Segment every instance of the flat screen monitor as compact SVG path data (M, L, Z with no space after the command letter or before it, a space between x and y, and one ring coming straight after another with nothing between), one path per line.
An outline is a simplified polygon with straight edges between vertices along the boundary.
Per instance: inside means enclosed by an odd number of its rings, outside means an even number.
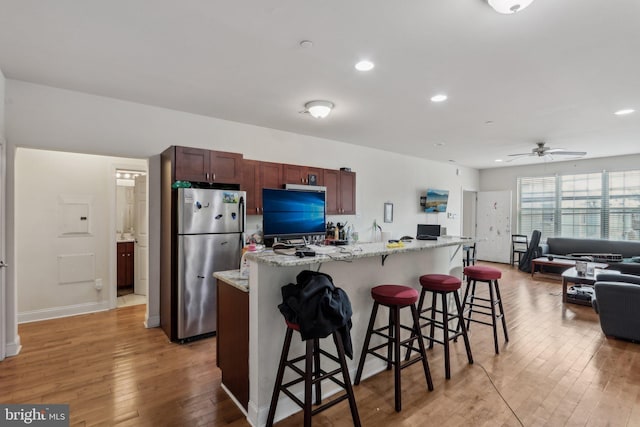
M421 236L430 236L435 237L440 236L441 232L441 226L436 224L418 224L417 227L417 233L416 237Z
M263 232L265 238L298 238L304 236L325 234L326 228L326 211L325 192L317 191L273 189L263 189Z

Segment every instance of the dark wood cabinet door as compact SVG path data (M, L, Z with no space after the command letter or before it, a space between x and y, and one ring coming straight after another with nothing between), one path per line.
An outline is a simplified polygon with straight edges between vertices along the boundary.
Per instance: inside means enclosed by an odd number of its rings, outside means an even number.
M340 214L356 214L356 202L355 198L356 190L356 176L354 172L340 171Z
M333 170L325 169L323 172L323 177L324 185L326 188L326 214L339 214L340 202L340 175L338 170Z
M207 182L210 169L210 154L209 150L184 147L176 147L175 170L175 180L201 182Z
M208 182L214 182L230 184L240 184L242 181L243 170L242 169L242 162L243 158L242 154L216 151L210 151L210 168Z
M121 242L117 244L117 287L119 288L131 286L134 284L134 242Z
M304 184L303 173L303 167L297 165L283 164L283 184Z
M283 184L317 185L323 185L323 169L289 164L283 164ZM310 175L315 175L315 183L310 179Z
M282 175L283 165L279 163L265 162L260 162L260 175L259 179L260 183L260 193L263 188L282 188Z
M262 214L262 188L282 188L282 164L278 163L256 161L254 160L243 160L243 179L242 187L247 193L246 211L247 215L258 215Z
M258 189L259 173L259 166L260 162L255 160L245 160L243 162L243 173L241 189L246 192L246 201L245 203L247 215L256 215L260 213L259 208L261 205L261 189Z

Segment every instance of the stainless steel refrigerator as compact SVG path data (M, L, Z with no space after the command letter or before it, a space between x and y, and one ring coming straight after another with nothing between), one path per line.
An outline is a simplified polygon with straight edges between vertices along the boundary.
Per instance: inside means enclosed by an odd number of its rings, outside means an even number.
M177 281L176 286L177 312L175 318L177 324L176 334L179 341L205 334L210 334L216 331L216 315L217 311L216 280L212 275L216 271L238 269L241 255L242 241L246 218L244 204L247 194L243 191L209 189L179 188L177 208Z

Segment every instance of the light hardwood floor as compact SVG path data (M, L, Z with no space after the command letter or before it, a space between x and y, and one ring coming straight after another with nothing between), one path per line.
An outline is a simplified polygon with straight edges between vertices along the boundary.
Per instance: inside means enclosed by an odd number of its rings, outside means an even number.
M500 282L511 340L505 345L500 335L501 355L494 355L490 328L473 324L470 336L475 365L468 365L462 341L452 345L452 379L444 380L443 349L439 346L428 352L435 390L427 392L419 363L403 371L403 411L397 414L393 408L393 376L389 370L364 381L354 389L363 426L640 426L640 345L603 337L596 315L590 307L561 303L561 284L559 280L542 276L532 277L506 265L492 264L505 272ZM215 365L215 339L207 339L184 345L170 344L160 329L144 329L144 306L132 306L108 312L19 325L23 348L20 355L0 362L0 403L70 403L71 425L168 426L248 426L247 420L220 388L220 372ZM350 426L351 420L346 401L314 417L315 426ZM302 426L301 413L280 421L279 426Z

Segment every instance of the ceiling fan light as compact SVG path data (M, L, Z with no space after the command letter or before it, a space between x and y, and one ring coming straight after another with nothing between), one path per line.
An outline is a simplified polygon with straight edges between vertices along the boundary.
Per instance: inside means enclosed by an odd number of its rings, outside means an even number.
M334 106L333 102L327 101L322 101L313 101L305 103L305 111L309 113L312 117L317 118L323 118L327 117L332 110Z
M524 9L530 5L534 0L487 0L488 4L497 12L503 14L512 14L520 11Z

